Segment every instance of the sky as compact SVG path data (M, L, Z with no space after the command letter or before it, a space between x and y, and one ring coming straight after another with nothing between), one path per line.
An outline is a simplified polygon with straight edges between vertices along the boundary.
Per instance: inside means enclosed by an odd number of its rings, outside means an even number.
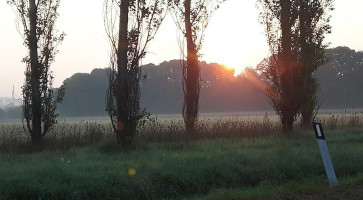
M103 0L61 0L58 19L56 23L57 29L66 33L65 39L59 47L59 51L51 68L55 76L54 87L60 86L65 79L78 72L89 73L95 68L108 68L110 47L105 31L103 21ZM239 72L243 71L244 67L255 67L264 57L268 56L268 48L264 34L263 26L258 23L258 12L255 0L228 0L213 14L208 28L205 33L205 40L201 52L203 61L210 63L215 62L234 68ZM25 65L21 61L28 51L23 44L22 35L16 29L17 19L15 12L4 0L0 0L0 97L10 97L14 84L16 97L21 97L21 87L24 81L24 75ZM332 34L327 35L325 42L330 43L330 47L347 46L358 51L363 51L363 13L361 9L363 5L363 0L335 0L335 9L331 14ZM180 53L178 45L178 39L179 33L171 17L167 15L155 39L151 42L146 57L142 60L142 64L152 63L157 64L166 61L180 58Z

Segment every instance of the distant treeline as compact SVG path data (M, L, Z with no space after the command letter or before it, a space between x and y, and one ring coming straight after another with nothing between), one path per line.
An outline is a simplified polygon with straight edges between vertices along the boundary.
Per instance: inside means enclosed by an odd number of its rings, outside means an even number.
M0 121L6 119L20 119L22 116L22 107L20 106L16 106L18 107L4 109L0 108Z
M327 109L336 108L342 109L355 108L363 108L363 52L359 51L357 52L346 47L338 47L333 49L328 49L326 53L328 60L327 64L323 65L315 72L315 77L319 78L320 86L319 98L322 108L329 108Z
M202 78L200 101L200 112L227 112L247 110L250 111L271 109L262 92L257 90L255 86L247 79L243 76L233 77L234 71L226 68L218 64L209 64L200 62ZM152 64L142 66L142 71L143 79L141 83L141 107L145 108L152 113L181 113L183 97L180 63L177 59L169 62L164 62L157 66ZM108 81L107 79L108 69L95 69L89 74L75 74L70 78L65 80L66 90L64 101L59 107L59 112L64 116L81 116L106 115L105 108L105 96L107 91Z
M245 75L234 76L234 71L216 63L209 64L200 62L202 82L200 98L200 112L207 112L259 111L272 110L268 100L258 86ZM357 52L346 47L338 47L333 49L328 49L326 53L328 58L328 62L317 70L314 75L319 79L321 89L318 95L321 108L328 109L340 109L363 108L363 52ZM142 73L143 79L141 83L141 106L153 114L172 113L181 113L183 98L180 63L177 59L169 62L164 62L159 65L150 64L142 66ZM63 116L103 116L108 114L105 111L105 97L108 85L107 75L110 69L94 69L90 74L86 73L78 73L65 80L66 90L63 103L59 105L58 112ZM0 109L0 118L6 117L17 118L20 116L19 108L16 110L6 112Z
M200 62L202 82L200 100L200 112L207 112L259 111L266 110L273 110L267 99L253 81L243 75L233 76L234 71L216 63L209 64ZM328 63L318 69L315 73L321 84L321 90L319 93L319 100L321 103L321 108L331 109L340 108L363 108L363 91L362 87L363 83L363 52L357 52L346 47L338 47L336 48L327 50ZM152 64L142 66L142 71L143 79L141 85L141 106L145 108L152 113L180 113L183 99L181 76L180 61L174 60L168 62L164 62L157 66ZM83 73L78 73L65 80L66 90L64 101L59 107L59 112L64 116L83 116L106 115L105 108L105 97L107 90L108 81L107 79L108 69L94 69L91 74Z

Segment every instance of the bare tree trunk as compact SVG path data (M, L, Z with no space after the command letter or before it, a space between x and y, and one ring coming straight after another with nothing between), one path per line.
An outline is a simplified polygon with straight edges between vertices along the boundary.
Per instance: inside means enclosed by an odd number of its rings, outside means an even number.
M306 111L301 113L302 120L302 124L303 128L307 128L311 127L311 124L313 120L313 116L314 110L306 110Z
M40 65L38 60L37 43L36 28L37 30L37 8L34 0L29 0L30 12L30 17L29 15L30 23L30 29L28 41L29 43L30 58L31 64L30 62L31 74L31 87L32 95L31 93L32 111L32 130L31 134L32 144L34 148L42 148L37 146L40 146L42 141L41 122L41 117L42 115L41 110L41 106L40 83L39 81L40 77Z
M191 15L191 0L185 0L184 4L185 8L185 25L186 35L185 35L187 43L187 59L186 67L184 78L186 78L185 83L184 92L183 115L186 126L186 136L187 141L195 136L195 124L198 116L199 106L199 99L200 85L199 81L200 77L200 72L198 60L197 52L195 44L193 40L192 30Z
M116 94L117 110L118 128L116 132L116 138L118 143L126 144L127 142L126 132L128 131L126 127L128 126L127 122L128 112L127 106L128 98L128 88L127 73L128 59L127 55L128 49L128 40L127 36L128 30L128 22L129 4L129 0L121 0L120 7L120 13L119 36L117 57L117 66L118 70L117 77L117 82L118 84Z

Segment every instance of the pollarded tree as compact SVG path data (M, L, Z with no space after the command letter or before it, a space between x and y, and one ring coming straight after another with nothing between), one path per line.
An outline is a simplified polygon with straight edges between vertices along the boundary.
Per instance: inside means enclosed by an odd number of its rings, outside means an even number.
M107 111L111 119L117 142L124 145L129 145L132 141L135 134L137 126L140 121L147 113L140 109L140 89L141 69L139 65L141 60L146 54L146 48L157 32L166 14L167 8L167 2L163 0L105 0L104 9L104 20L106 31L111 44L111 56L110 63L109 86L108 93L106 97Z
M200 74L199 59L200 55L199 52L202 46L204 37L204 33L209 23L212 14L224 0L204 0L200 1L184 0L169 0L175 23L185 37L186 45L186 54L185 49L184 42L180 42L180 47L182 54L182 62L181 66L182 70L184 99L182 110L184 120L186 128L186 140L188 141L195 133L195 125L198 117L199 107L200 79Z
M42 139L57 121L56 118L57 116L56 112L57 104L62 101L64 93L64 89L63 85L58 91L56 98L52 87L53 75L50 70L50 66L54 59L57 52L57 47L64 38L64 33L58 35L55 25L58 15L57 11L60 4L60 0L8 0L9 4L14 7L21 21L24 38L24 43L28 50L28 55L22 60L26 64L25 79L25 83L23 87L23 113L26 123L26 128L30 134L33 146L37 150L41 150Z

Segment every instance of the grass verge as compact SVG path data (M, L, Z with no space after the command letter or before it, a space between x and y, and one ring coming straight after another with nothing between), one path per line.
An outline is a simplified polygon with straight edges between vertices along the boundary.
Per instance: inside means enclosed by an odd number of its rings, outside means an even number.
M295 199L304 199L308 200L317 199L355 199L363 199L363 176L362 174L355 177L344 178L340 179L340 185L333 188L330 187L325 177L313 178L302 181L291 181L278 185L264 184L254 187L246 187L234 189L221 189L215 190L204 196L197 195L193 197L186 198L183 200L260 200ZM357 193L356 196L352 196L352 193Z
M245 139L233 139L201 140L189 145L173 143L157 143L140 145L130 152L124 152L113 149L111 144L90 147L74 148L63 151L47 151L31 154L0 153L0 198L7 199L176 199L191 198L197 196L204 197L214 191L230 191L239 196L240 187L242 192L272 195L277 187L284 191L284 187L297 189L312 186L326 187L325 173L313 131L297 132L293 137L288 139L277 136L267 138ZM363 171L363 131L359 129L325 131L334 166L339 180L351 180Z

